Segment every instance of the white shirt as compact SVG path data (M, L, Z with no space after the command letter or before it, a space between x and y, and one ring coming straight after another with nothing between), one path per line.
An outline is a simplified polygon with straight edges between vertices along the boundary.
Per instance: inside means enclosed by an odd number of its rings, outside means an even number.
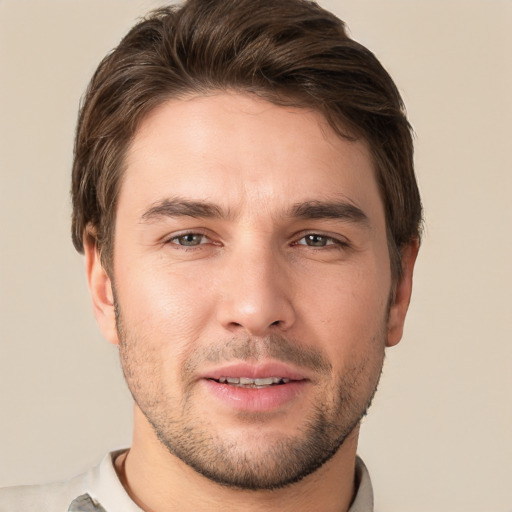
M111 512L143 512L130 498L120 481L114 467L114 459L125 450L108 453L99 464L88 471L67 481L52 484L12 487L0 489L0 512ZM369 474L362 460L358 458L356 462L356 496L348 512L373 512L373 494Z

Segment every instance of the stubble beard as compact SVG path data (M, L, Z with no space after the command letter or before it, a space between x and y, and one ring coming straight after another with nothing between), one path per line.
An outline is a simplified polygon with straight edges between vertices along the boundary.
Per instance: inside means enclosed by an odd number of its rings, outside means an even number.
M288 486L311 474L334 456L367 412L377 388L384 360L384 328L371 342L371 347L382 354L376 361L366 357L337 377L334 392L327 394L319 394L317 398L331 397L326 403L318 400L295 435L282 435L261 439L257 446L232 440L208 420L207 411L194 411L194 387L183 388L180 398L171 395L153 373L161 364L159 354L148 348L148 340L135 338L127 330L118 306L116 306L117 327L120 340L120 356L124 375L134 400L153 428L156 435L169 452L200 474L221 485L244 490L271 490ZM195 351L194 356L184 363L180 371L182 382L190 382L195 368L206 362L245 360L253 362L267 358L304 365L318 372L319 377L332 382L332 366L318 350L303 348L297 343L279 335L256 340L235 338L209 348L202 352ZM239 421L253 426L260 421L264 424L264 415L240 413ZM361 389L366 390L361 397Z

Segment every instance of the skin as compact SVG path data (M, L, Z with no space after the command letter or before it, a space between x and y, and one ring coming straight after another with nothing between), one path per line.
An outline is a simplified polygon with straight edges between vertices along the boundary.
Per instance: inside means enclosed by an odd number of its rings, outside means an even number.
M142 123L128 151L117 211L112 280L104 270L91 237L86 244L86 266L96 317L106 339L119 346L125 376L134 397L134 441L129 453L115 461L122 481L135 502L146 511L197 510L300 510L347 511L353 496L354 468L359 419L366 412L379 380L385 348L399 342L411 293L413 267L418 248L415 242L403 250L403 276L390 303L392 285L384 212L368 147L364 141L350 142L337 136L318 112L280 107L250 95L221 93L170 101L154 110ZM213 394L205 377L214 368L242 361L256 368L276 362L301 375L299 390L281 403L255 410ZM315 467L293 484L290 452L316 435L309 425L329 426ZM186 452L193 443L200 457L227 481L247 470L260 490L247 490L233 484L223 485L197 471ZM287 471L289 482L276 480Z

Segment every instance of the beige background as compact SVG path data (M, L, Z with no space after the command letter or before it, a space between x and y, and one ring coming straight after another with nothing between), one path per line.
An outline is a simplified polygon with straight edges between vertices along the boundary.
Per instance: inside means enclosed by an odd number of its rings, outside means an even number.
M379 512L431 512L512 511L512 201L512 2L495 0L326 0L322 3L347 21L354 37L370 47L388 68L401 89L417 134L417 170L426 212L426 234L417 269L413 301L403 342L389 352L380 391L362 429L360 452L372 473ZM74 253L69 237L69 178L73 132L79 98L99 59L116 44L134 20L157 2L130 0L0 0L0 485L50 480L77 473L98 460L106 451L129 443L131 427L130 400L121 376L115 348L103 341L93 320L80 257Z

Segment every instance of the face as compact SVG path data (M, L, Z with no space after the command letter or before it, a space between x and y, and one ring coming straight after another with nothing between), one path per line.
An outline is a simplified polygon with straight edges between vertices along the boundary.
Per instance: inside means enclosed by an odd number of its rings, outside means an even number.
M334 455L366 411L378 383L386 344L398 342L406 307L398 300L390 301L391 279L384 213L369 151L364 141L351 142L337 137L320 114L302 109L280 107L248 95L222 94L171 101L159 107L142 123L128 151L117 210L112 283L99 267L98 257L92 265L92 287L105 288L100 325L107 338L119 345L124 374L135 400L164 448L200 473L223 484L252 489L276 488L301 479ZM115 303L116 318L105 313Z

